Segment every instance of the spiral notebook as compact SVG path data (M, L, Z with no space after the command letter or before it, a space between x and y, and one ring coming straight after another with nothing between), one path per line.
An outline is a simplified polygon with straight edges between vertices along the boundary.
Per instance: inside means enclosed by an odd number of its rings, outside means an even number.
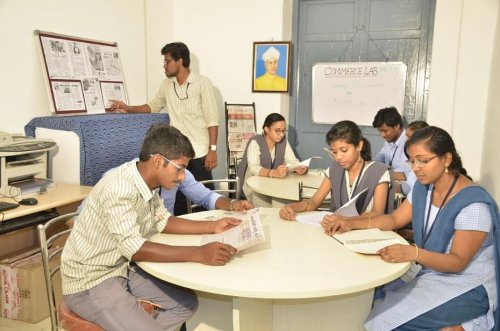
M332 236L335 239L351 250L355 252L366 254L377 254L377 251L384 247L395 244L399 244L404 243L388 231L387 233L377 228L371 228L373 229L358 230L354 230L340 234L336 234Z

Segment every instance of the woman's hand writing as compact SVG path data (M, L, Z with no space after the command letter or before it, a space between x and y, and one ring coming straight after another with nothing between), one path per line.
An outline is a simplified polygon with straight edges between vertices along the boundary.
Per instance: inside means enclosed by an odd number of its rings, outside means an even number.
M279 214L280 218L290 221L295 221L296 219L295 217L296 215L294 211L291 206L286 205L280 209Z

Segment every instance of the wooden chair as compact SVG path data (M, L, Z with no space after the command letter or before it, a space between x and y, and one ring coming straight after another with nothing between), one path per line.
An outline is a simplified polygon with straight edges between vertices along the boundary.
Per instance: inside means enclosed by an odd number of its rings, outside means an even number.
M73 312L65 305L63 299L59 304L59 309L56 309L57 305L55 292L60 293L60 290L55 285L54 277L60 276L60 258L65 242L71 231L72 227L70 223L73 218L79 215L77 212L58 216L43 224L39 224L37 228L39 237L46 288L51 322L51 331L57 331L60 327L67 331L105 331L101 327L82 318ZM157 306L148 301L139 300L147 313L151 315Z
M239 185L239 178L237 175L236 178L230 179L229 178L225 179L216 179L210 180L200 181L201 184L214 184L216 188L212 191L219 193L228 197L234 197L237 201L240 198L239 193L240 190ZM188 213L192 213L194 208L199 207L199 205L195 204L186 196L187 210Z

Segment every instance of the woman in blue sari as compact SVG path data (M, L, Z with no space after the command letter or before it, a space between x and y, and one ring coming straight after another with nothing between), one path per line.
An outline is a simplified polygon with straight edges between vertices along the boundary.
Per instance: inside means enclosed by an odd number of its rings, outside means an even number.
M408 197L399 208L391 214L379 216L367 221L354 221L334 220L325 225L326 233L330 233L375 227L385 230L391 230L403 227L411 221L413 226L415 245L393 245L383 248L378 252L383 260L392 263L413 261L411 271L399 279L384 286L376 293L373 308L365 323L366 330L499 330L498 298L499 252L500 235L499 231L500 219L496 203L484 189L474 184L466 175L452 139L446 131L436 127L428 127L415 132L405 145L408 161L418 180Z

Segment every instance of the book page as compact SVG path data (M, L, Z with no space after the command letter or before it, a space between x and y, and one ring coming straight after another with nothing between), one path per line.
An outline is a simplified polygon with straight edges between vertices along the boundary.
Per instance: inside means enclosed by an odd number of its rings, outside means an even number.
M357 230L353 230L351 231L333 235L332 237L348 248L355 252L366 254L377 254L377 251L387 246L402 243L401 241L389 233L384 232L377 228L371 228L373 229Z
M245 213L238 213L243 216L238 218L242 219L242 222L237 226L220 233L214 234L203 235L201 241L201 246L213 242L220 242L228 244L240 251L265 241L265 236L260 218L259 212L262 208L258 208L250 210ZM233 215L230 217L237 217Z
M321 227L321 222L326 215L330 215L333 213L326 211L318 211L316 212L301 214L296 216L296 220L299 222Z
M293 170L301 166L309 167L311 160L316 159L321 159L323 158L319 156L315 156L308 159L304 160L300 162L296 165L287 164L288 171L289 170Z
M332 215L330 214L345 216L350 217L359 215L356 207L358 199L363 199L363 203L368 191L367 187L365 189L352 198L344 205L334 212L322 211L311 213L297 215L296 220L300 222L317 226L321 226L321 222L326 215Z
M362 199L364 204L364 199L365 199L368 192L368 188L366 188L353 197L346 203L341 207L334 212L334 214L338 215L351 217L354 216L359 216L357 205L357 203L358 199Z

